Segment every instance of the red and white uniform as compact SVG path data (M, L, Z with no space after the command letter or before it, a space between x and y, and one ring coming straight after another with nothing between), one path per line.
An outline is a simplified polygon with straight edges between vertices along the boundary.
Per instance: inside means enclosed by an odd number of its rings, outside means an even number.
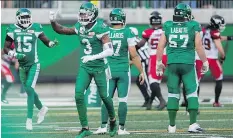
M1 73L2 77L6 79L7 82L11 83L15 82L13 81L15 80L11 70L10 69L10 65L13 63L15 63L15 58L11 58L7 55L3 54L5 55L2 55L1 60ZM14 45L13 42L10 48L13 49L14 49Z
M157 48L161 35L163 32L162 28L155 29L151 28L150 28L143 31L142 36L143 38L147 40L149 47L149 52L150 56L148 72L149 76L149 81L150 83L154 83L155 82L160 83L162 79L162 76L157 76L156 73L156 54ZM167 61L166 50L164 50L164 54L162 60L163 64L166 65Z
M7 82L12 83L14 82L14 77L11 70L10 71L10 66L12 63L13 61L14 63L14 59L11 58L7 55L2 55L1 62L1 71L2 77L6 79Z
M207 57L209 63L209 67L212 75L215 79L216 80L222 80L223 78L223 73L221 65L219 61L218 60L218 50L216 46L215 47L214 39L220 39L220 32L217 30L212 30L203 28L202 31L202 43L205 49L205 53ZM202 62L199 58L197 54L196 55L196 66L198 78L199 80L201 79L203 75L201 74Z

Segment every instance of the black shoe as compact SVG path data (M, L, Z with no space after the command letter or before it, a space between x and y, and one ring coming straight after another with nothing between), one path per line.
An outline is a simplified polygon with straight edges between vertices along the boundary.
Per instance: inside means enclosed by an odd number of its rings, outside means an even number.
M166 106L166 102L163 98L163 100L161 100L159 105L157 106L157 110L163 110Z
M141 107L147 107L147 105L149 101L147 101L149 100L145 101Z
M146 110L151 110L153 101L149 100L146 106Z

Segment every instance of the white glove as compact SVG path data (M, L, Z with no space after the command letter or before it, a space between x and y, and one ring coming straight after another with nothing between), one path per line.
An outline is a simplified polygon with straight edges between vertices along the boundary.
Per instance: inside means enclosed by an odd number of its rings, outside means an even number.
M90 55L85 55L87 56L84 56L81 58L83 63L85 63L89 61L95 60L94 56Z
M52 22L56 20L57 12L51 11L49 13L49 18L51 22L52 20Z
M209 68L209 64L208 61L205 61L203 64L201 71L202 74L206 74L204 73L208 72Z
M16 52L15 52L11 50L8 52L8 56L11 58L15 57L16 56Z
M156 61L156 75L158 76L162 76L163 74L163 70L165 69L165 65L161 62L163 61Z

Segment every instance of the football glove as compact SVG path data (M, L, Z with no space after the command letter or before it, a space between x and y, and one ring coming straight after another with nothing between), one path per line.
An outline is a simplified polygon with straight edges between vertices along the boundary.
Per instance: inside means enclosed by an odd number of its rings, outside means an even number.
M49 47L59 46L58 45L58 41L55 39L54 41L50 41L49 43Z
M204 61L206 62L203 62L203 67L202 65L201 73L204 74L207 72L208 72L209 68L209 64L208 61Z
M87 63L89 61L95 60L94 56L90 55L85 55L87 56L84 56L81 58L83 63Z
M57 12L51 11L50 10L49 17L50 21L53 22L56 20Z
M25 54L17 53L11 50L8 52L8 56L11 58L15 58L20 60L24 59L26 55Z
M156 75L158 76L162 76L163 74L163 70L165 69L165 65L161 62L163 61L156 61Z
M221 57L220 56L219 61L222 65L225 60L225 57Z

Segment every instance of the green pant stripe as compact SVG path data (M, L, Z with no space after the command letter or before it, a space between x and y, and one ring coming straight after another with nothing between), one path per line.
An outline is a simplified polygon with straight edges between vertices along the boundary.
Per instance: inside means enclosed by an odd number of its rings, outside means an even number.
M36 88L35 87L39 74L40 68L40 64L38 63L36 66L36 71L31 85L32 88Z

